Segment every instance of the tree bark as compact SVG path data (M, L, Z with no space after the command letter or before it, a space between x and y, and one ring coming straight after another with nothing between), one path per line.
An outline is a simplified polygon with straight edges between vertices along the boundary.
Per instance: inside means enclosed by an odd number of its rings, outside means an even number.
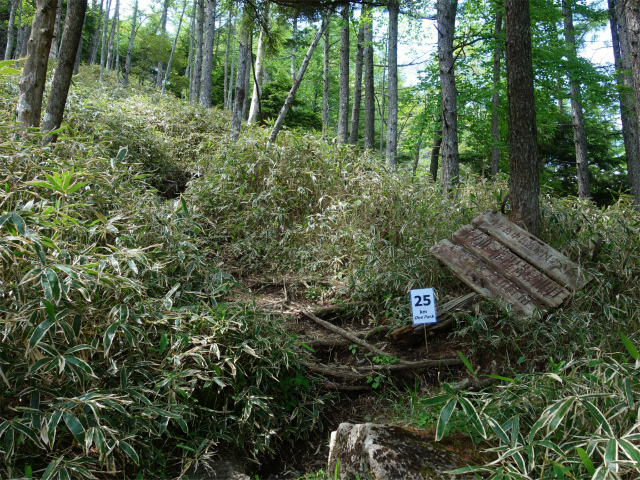
M397 68L397 48L399 3L395 0L388 4L389 16L389 24L388 65L388 105L387 128L386 163L390 166L395 166L397 162L397 129L398 107Z
M206 108L211 108L212 104L212 99L211 95L212 89L213 48L214 47L215 23L215 19L216 5L215 0L206 0L205 15L205 22L204 37L202 57L202 64L199 101L200 105Z
M104 0L101 0L100 7L94 33L91 38L88 66L94 65L96 57L98 48L102 17L103 12Z
M248 64L248 57L247 52L249 49L249 33L245 24L242 18L241 23L241 28L239 38L238 59L238 63L236 75L236 84L233 104L230 137L233 142L239 138L242 118L242 110L247 92L245 89L245 80ZM248 14L245 9L243 17Z
M119 0L116 0L114 14L112 18L111 27L108 41L108 45L107 50L108 50L106 67L108 69L112 69L114 53L113 49L116 36L116 27L118 23L119 15Z
M18 18L16 30L17 41L16 42L16 48L14 52L14 59L18 59L20 55L23 39L23 30L21 21L22 17L22 0L17 0L19 3Z
M615 64L617 72L616 79L619 89L620 106L622 129L630 188L637 207L640 211L640 144L638 128L638 121L633 96L629 92L633 90L633 78L628 72L632 70L626 20L624 12L624 1L609 0L609 9Z
M442 129L435 132L435 136L434 143L432 149L430 164L430 173L435 183L437 180L437 176L439 161L440 152L442 140Z
M493 86L494 92L492 98L492 121L491 125L492 141L492 152L491 173L494 180L499 172L500 156L500 149L499 145L500 141L499 130L500 74L500 66L502 54L501 47L502 13L500 5L496 5L496 15L494 36L495 42L493 62Z
M102 27L102 31L100 67L100 75L99 79L100 83L103 83L103 78L104 70L106 62L107 40L107 32L109 20L109 16L111 4L111 0L107 0L107 4L105 8L103 25Z
M363 15L365 23L364 40L365 44L363 53L364 59L364 90L365 104L364 108L365 112L364 141L364 147L368 149L375 149L374 133L375 129L375 101L374 78L373 45L372 12L372 7L368 5L363 5Z
M15 16L19 5L21 0L13 0L11 8L9 20L7 30L7 42L5 50L4 60L11 60L13 51L14 36L15 24Z
M539 188L537 156L537 138L531 46L529 0L505 0L505 50L506 56L509 130L510 186L510 220L523 227L530 233L537 236L539 228Z
M572 8L568 2L572 0L562 0L562 5L565 35L568 48L570 91L572 111L572 118L576 156L578 189L578 194L581 199L587 199L591 197L588 163L587 141L581 100L580 83L574 70L577 62L576 42L574 30Z
M252 58L252 33L250 30L247 34L247 42L245 52L246 59L245 60L246 63L244 75L244 89L245 95L242 104L242 114L241 116L243 120L247 120L248 118L249 95L250 85L251 72Z
M165 75L162 86L161 95L164 95L166 87L169 77L171 65L175 51L180 32L183 18L186 8L186 0L184 0L183 4L183 8L180 16L177 30L172 47L171 53L168 61Z
M191 99L192 93L192 81L194 46L195 21L197 14L197 2L194 1L188 34L189 40L189 51L187 61L187 65L185 69L185 78L189 80L189 87L188 98Z
M340 57L339 92L338 120L337 129L337 139L339 144L348 142L348 125L349 91L349 4L347 3L342 6L341 15Z
M43 95L46 79L46 75L55 19L57 0L37 0L31 31L32 33L28 41L27 56L19 84L19 96L17 106L17 120L26 127L39 127L40 121Z
M229 76L228 97L226 101L226 109L231 110L233 105L234 85L234 71L236 70L235 59L235 42L232 38L231 47L231 64ZM235 36L235 32L232 30L232 36Z
M86 12L86 8L82 26L81 33L76 54L73 71L73 74L76 75L79 73L79 67L81 63L81 60L83 48L83 42L82 31L85 31L87 17Z
M266 25L268 25L268 10L265 11L264 19L265 25L261 27L257 45L256 58L253 71L255 75L254 83L248 121L249 125L255 124L258 120L259 112L259 104L261 96L262 71L263 67L263 45Z
M135 0L134 7L131 30L125 63L125 67L123 75L123 87L127 88L129 85L129 77L131 66L131 56L136 29L136 27L138 8L138 0Z
M51 59L56 59L58 56L58 50L60 34L60 22L62 10L62 0L58 0L56 11L56 17L55 19L54 30L51 47L49 55Z
M191 92L190 100L192 104L199 103L200 95L200 84L202 72L202 61L203 57L202 50L204 26L204 0L196 0L197 4L196 33L196 41L194 57L194 65L192 73Z
M457 114L457 93L454 69L453 42L455 27L455 19L457 7L457 0L437 0L438 48L439 71L441 86L442 110L442 168L440 180L445 196L457 181L459 174L459 160Z
M229 53L232 33L232 19L233 15L232 8L233 4L231 1L229 4L227 31L226 47L225 51L224 74L224 108L228 109L229 86L230 75L229 68Z
M66 14L62 44L56 69L51 88L42 126L42 130L46 132L58 129L61 125L74 67L82 32L82 28L87 6L87 0L69 0Z
M296 76L295 80L282 108L280 111L269 137L268 147L275 142L280 131L285 117L292 103L308 65L311 57L322 35L328 24L328 17L323 17L322 21L311 44L308 49L306 54Z
M170 2L170 0L165 0L163 8L163 12L161 18L161 30L160 35L163 41L166 34L166 27L168 14L168 10ZM159 60L157 67L156 87L160 87L161 86L163 75L163 62Z
M328 25L324 32L323 57L323 105L322 112L323 134L323 139L327 139L329 124L329 45L329 29Z
M358 34L355 70L354 87L353 103L352 107L349 143L355 145L358 139L361 101L363 62L364 24L361 17Z

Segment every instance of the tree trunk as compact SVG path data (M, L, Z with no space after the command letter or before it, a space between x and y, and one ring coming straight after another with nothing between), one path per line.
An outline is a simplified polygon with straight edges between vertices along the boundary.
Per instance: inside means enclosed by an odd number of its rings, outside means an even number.
M354 89L353 102L351 118L351 125L350 130L349 143L355 145L358 139L361 102L362 81L363 63L364 24L361 17L358 34L355 70Z
M375 129L375 101L374 78L373 45L372 12L372 7L368 5L363 5L363 15L365 24L364 39L365 44L363 53L364 59L364 76L365 104L364 108L365 112L364 141L364 147L368 149L375 149L374 133Z
M231 46L231 64L229 78L229 86L228 94L226 110L231 110L233 105L234 83L234 72L236 68L235 63L235 43L236 42L232 41ZM231 34L235 36L235 32Z
M195 20L197 15L197 2L194 2L190 24L188 32L189 42L189 51L187 61L187 65L185 69L185 78L189 80L189 87L188 98L191 99L192 91L192 80L193 65L194 43L195 24Z
M348 142L348 125L349 91L349 4L345 3L342 7L341 14L340 58L339 92L338 122L337 127L337 139L339 144Z
M491 173L494 180L499 172L500 156L500 149L499 144L500 140L499 131L499 107L500 95L499 91L500 87L500 66L502 54L501 47L502 13L500 5L496 5L496 12L495 30L494 34L495 42L493 62L493 86L494 92L492 98L492 120L491 124L492 142L492 152Z
M281 130L284 119L293 101L308 65L311 57L322 35L328 24L328 17L323 17L322 21L310 46L309 47L296 76L295 80L282 108L280 111L269 137L268 146L276 141L279 131Z
M225 56L224 69L224 97L223 101L225 110L228 108L228 104L227 100L229 96L229 83L230 79L229 64L229 52L231 44L232 30L232 20L233 14L232 10L233 2L230 2L229 5L227 33Z
M399 12L399 4L397 0L393 0L388 4L389 16L389 29L388 60L388 106L387 129L386 161L388 166L395 166L397 162L397 130L398 108L397 69L398 16Z
M99 37L103 11L104 0L101 0L99 12L94 34L92 36L90 48L88 66L94 65L96 57L98 48L99 41Z
M107 50L108 51L107 58L106 69L112 69L113 61L113 47L116 35L115 36L119 13L119 0L116 0L114 12L112 19L110 32L109 34Z
M74 67L76 56L82 33L82 28L87 6L87 0L69 0L65 21L62 45L50 92L41 130L46 132L58 129L61 125ZM51 140L55 141L55 137Z
M204 26L204 0L196 0L197 4L196 33L196 43L194 57L194 66L192 74L192 79L191 83L192 87L192 94L190 98L191 103L194 104L199 103L200 95L200 83L202 71L202 61L203 57L202 50Z
M86 12L87 7L85 9L85 13L81 30L80 38L78 42L78 46L75 59L73 70L73 74L76 75L79 73L79 67L81 63L81 60L83 48L83 42L82 31L85 31L87 17Z
M539 186L537 156L537 138L531 46L529 0L505 0L505 46L507 74L509 133L510 183L510 220L522 226L533 235L538 235L539 225Z
M19 58L21 51L23 39L23 30L21 21L22 17L22 0L17 0L19 3L18 18L16 31L17 39L16 45L16 49L14 53L14 58L17 59Z
M430 164L430 172L435 183L437 180L437 176L439 161L440 152L442 140L442 129L435 132L435 138L432 150Z
M186 9L186 0L184 0L183 4L183 8L180 16L177 30L172 47L169 59L167 65L165 76L162 86L161 95L164 95L167 83L169 79L170 70L178 39L184 14Z
M562 0L562 6L564 23L565 37L569 51L568 56L570 68L568 69L570 82L570 91L572 111L572 119L574 135L574 141L576 153L578 192L580 199L586 199L591 197L588 163L587 141L581 101L580 84L576 74L573 70L577 63L576 41L574 31L572 8L568 2L569 0Z
M626 18L624 12L624 1L609 0L609 8L615 64L617 72L616 79L617 83L620 88L620 105L622 129L627 163L629 183L635 199L636 206L640 211L640 150L638 122L633 96L629 92L633 90L633 78L628 72L632 71L627 32ZM626 86L628 90L624 91Z
M268 10L265 10L264 19L265 24L261 27L257 45L256 58L253 70L255 76L250 109L249 112L248 124L251 125L256 123L258 119L260 107L263 61L263 46L265 31L269 20L268 15Z
M245 94L242 105L242 119L247 121L248 117L249 98L250 82L251 75L252 55L252 33L250 30L247 34L247 43L245 51L246 60L245 61L246 63L244 75L244 90Z
M5 50L4 60L12 60L13 45L14 41L15 17L19 5L21 0L13 0L10 13L9 21L7 29L7 42Z
M116 39L114 51L115 59L116 80L116 84L119 84L120 68L120 52L119 48L120 44L120 33L119 14L117 17L117 22Z
M297 16L294 16L293 20L292 31L292 45L291 54L290 73L291 81L293 82L295 78L296 68L296 64L295 66L296 61L297 47Z
M56 11L56 15L54 27L54 31L49 55L51 59L56 59L58 56L58 50L60 34L60 22L62 10L62 0L58 0Z
M323 139L327 139L329 124L329 45L329 29L327 25L324 33L323 54L323 105L322 112L323 134Z
M23 35L21 47L20 52L20 57L26 57L28 54L29 39L31 38L32 28L31 26L27 25L25 25L23 29Z
M236 141L239 137L242 118L242 110L247 92L245 89L245 78L248 65L249 33L241 18L241 28L239 38L238 59L238 63L236 75L236 84L233 104L230 137L232 141ZM244 10L243 17L248 14L247 10Z
M138 0L135 0L131 31L128 45L127 54L125 62L125 67L123 75L123 87L127 88L129 85L129 77L131 66L131 56L133 45L136 29L136 25L138 9Z
M439 73L441 84L442 110L442 168L440 180L445 196L457 181L459 174L459 162L457 116L457 93L454 68L453 43L455 27L455 20L457 5L457 0L437 0Z
M107 42L107 32L109 20L109 16L111 4L111 0L107 0L107 4L105 8L103 25L102 27L102 31L100 67L100 75L99 79L100 83L103 83L103 78L104 70L106 62Z
M211 108L212 104L212 99L211 95L212 89L213 48L214 46L215 22L216 3L215 0L206 0L205 17L205 24L202 60L199 101L200 105L206 108Z
M420 156L420 152L423 139L421 137L416 144L416 148L412 170L412 175L415 176L419 162Z
M45 85L49 54L54 26L57 0L37 0L31 31L32 33L27 43L28 45L27 58L24 65L19 85L19 96L17 106L17 120L27 127L38 127L40 123L43 93Z
M380 159L382 160L383 144L385 136L385 122L386 124L385 111L386 104L385 97L385 88L386 72L386 68L387 67L383 66L383 70L381 90L381 102L380 129L379 152ZM385 51L385 57L389 57L388 56Z
M166 34L166 27L167 21L168 11L170 0L165 0L163 11L161 18L161 30L160 35L163 41ZM163 75L163 61L159 61L157 67L156 87L160 87L161 86Z

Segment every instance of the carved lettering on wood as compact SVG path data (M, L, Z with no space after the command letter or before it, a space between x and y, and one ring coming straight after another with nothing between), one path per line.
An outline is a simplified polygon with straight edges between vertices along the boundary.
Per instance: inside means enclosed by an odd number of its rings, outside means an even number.
M501 274L520 287L541 305L545 307L557 307L571 294L567 290L545 275L490 236L470 225L465 225L453 234L453 240L467 249Z

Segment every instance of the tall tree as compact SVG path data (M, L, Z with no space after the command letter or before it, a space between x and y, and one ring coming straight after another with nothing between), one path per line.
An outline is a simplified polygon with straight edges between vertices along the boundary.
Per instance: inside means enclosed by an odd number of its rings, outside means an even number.
M136 25L138 9L138 0L135 0L133 13L131 30L129 38L127 53L125 62L125 66L123 74L123 87L127 88L129 85L129 77L131 66L131 57L133 46L136 29Z
M324 16L322 20L321 24L316 33L312 42L309 47L286 99L282 107L271 131L267 146L268 147L275 142L280 131L287 113L292 104L305 72L307 68L312 55L322 35L328 24L328 16Z
M229 5L227 27L227 34L225 55L224 68L224 108L227 109L228 107L228 103L227 99L230 95L229 94L230 86L229 86L231 74L229 71L229 53L231 44L232 32L233 6L233 2L230 2ZM233 72L233 66L230 71Z
M107 57L106 69L112 69L113 61L113 49L114 43L116 36L116 27L118 23L119 13L119 0L116 0L114 12L111 24L110 34L109 35L107 49L108 52Z
M17 24L16 28L17 34L16 48L14 52L14 58L17 59L19 58L21 51L22 43L22 39L23 35L20 35L23 31L21 19L22 19L22 1L18 0L19 2L18 17Z
M58 0L56 11L56 15L54 27L54 30L51 47L49 55L51 59L56 59L58 56L58 47L60 36L60 23L62 11L62 0Z
M364 38L364 49L363 53L364 59L364 72L365 108L364 147L370 149L375 148L374 141L375 113L374 69L373 52L372 8L368 5L363 5L363 11L362 16L365 23Z
M353 101L351 117L351 125L350 130L349 143L355 145L358 139L361 102L362 81L363 63L364 24L361 13L360 25L358 33L355 70L354 87Z
M442 139L441 152L442 161L441 184L446 194L459 177L459 160L457 114L457 93L454 68L454 50L453 45L455 26L455 20L457 8L457 0L437 0L438 49L439 72L441 87L442 111Z
M249 33L247 23L248 8L246 5L241 20L241 25L239 37L238 60L238 65L236 75L236 84L232 111L231 128L230 136L232 141L236 141L239 137L242 118L242 111L247 93L245 89L245 77L247 73L249 54Z
M183 4L183 8L180 16L177 30L175 35L173 44L169 59L167 65L165 76L162 86L161 95L164 95L167 83L168 83L171 65L175 51L180 32L182 22L186 8L186 0L184 0Z
M570 0L562 0L562 6L565 38L567 43L568 50L570 90L575 149L576 153L578 192L580 198L584 199L591 197L588 164L587 141L581 98L580 83L574 70L577 62L577 54L573 20L573 14Z
M264 41L269 22L269 9L266 8L263 15L256 53L256 58L253 69L254 83L248 121L249 125L256 123L258 119L260 107L261 88L263 73Z
M196 23L196 43L194 57L194 65L192 74L190 102L194 104L199 103L200 93L200 82L202 70L202 50L204 26L204 0L195 0L197 4Z
M327 139L329 119L329 50L330 44L328 24L324 32L323 53L323 102L322 113L323 135L323 139Z
M216 0L206 0L205 17L205 25L202 57L203 59L202 64L199 101L200 105L206 108L211 108L212 104L212 96L211 98L212 84L213 53L215 28Z
M640 211L640 149L638 125L638 119L632 94L633 88L633 79L629 72L632 70L627 33L626 17L624 13L624 1L608 0L612 41L616 71L616 81L619 88L620 113L626 160L627 161L628 175L631 191L634 196L636 206Z
M341 13L340 59L339 90L338 120L337 133L338 143L348 143L348 125L349 91L349 4L346 3L342 6Z
M27 58L24 65L19 84L19 94L17 106L17 120L27 127L39 127L40 121L43 95L46 79L46 75L55 19L57 0L37 0L31 31L31 35L28 42Z
M18 6L22 0L13 0L11 4L10 16L7 28L7 42L5 50L4 60L9 60L12 58L14 38L15 22L15 17L18 10Z
M100 69L100 75L99 79L100 83L104 83L103 82L104 69L106 64L107 42L107 33L111 3L111 0L107 0L107 3L105 8L103 25L102 26L102 38L101 42L102 44L101 48Z
M81 33L76 54L75 62L74 63L73 74L76 75L79 73L79 69L83 50L83 38ZM81 32L85 30L87 17L85 8L85 15L83 21Z
M523 227L532 234L537 236L539 228L539 187L537 153L537 137L530 26L529 0L505 0L505 48L506 58L509 130L508 134L510 167L510 219Z
M82 29L87 7L87 0L69 0L60 52L58 61L53 79L42 126L42 131L47 132L58 129L61 125L67 98L71 82L76 56L82 33Z
M297 31L298 33L297 25L298 19L296 13L293 18L292 31L292 42L290 62L290 73L291 81L293 82L295 78L296 70L297 41Z
M399 1L395 0L391 0L388 4L389 18L388 49L388 67L389 71L388 86L388 106L387 129L386 161L388 165L393 166L397 163L397 131L398 109L398 88L397 65L398 27Z
M103 10L104 0L101 0L100 7L95 27L94 33L91 38L90 47L89 59L88 64L89 66L94 64L96 59L99 41L100 35L101 25Z
M166 33L166 28L168 13L169 6L170 4L170 0L165 0L164 2L162 15L161 18L161 28L160 37L164 40ZM163 74L163 62L159 60L157 67L156 86L160 87L162 82Z
M492 152L491 173L494 179L498 175L500 160L500 149L499 145L500 141L499 130L499 112L500 94L499 90L500 84L500 66L502 54L501 47L502 15L501 5L496 5L496 15L494 35L495 46L494 46L493 69L493 87L494 91L492 97L492 113L491 122L492 144Z

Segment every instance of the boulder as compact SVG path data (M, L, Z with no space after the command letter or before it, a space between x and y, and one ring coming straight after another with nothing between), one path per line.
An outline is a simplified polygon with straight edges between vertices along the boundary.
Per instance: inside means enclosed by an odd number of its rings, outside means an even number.
M220 459L206 465L200 464L197 469L191 466L183 478L191 480L250 480L249 476L245 474L243 468L238 460L234 458L228 458L224 459Z
M338 479L343 480L369 479L374 480L463 480L476 478L472 475L452 475L445 472L466 466L464 462L454 453L447 450L433 440L402 427L369 423L363 424L342 423L331 435L328 469L329 476L333 478L338 463Z

